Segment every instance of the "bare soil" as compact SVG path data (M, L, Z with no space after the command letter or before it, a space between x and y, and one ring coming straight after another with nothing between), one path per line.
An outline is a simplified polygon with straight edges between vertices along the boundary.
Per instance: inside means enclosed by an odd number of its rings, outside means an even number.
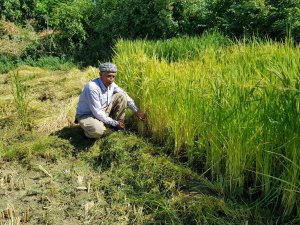
M99 175L88 168L83 169L82 165L75 165L79 162L73 161L59 160L54 163L49 163L44 160L38 160L29 167L16 162L1 162L0 185L0 224L18 224L22 223L31 224L77 224L90 223L93 218L90 213L91 209L96 205L106 205L105 209L97 211L97 218L101 220L108 216L110 210L101 194L91 186L91 180L99 178Z

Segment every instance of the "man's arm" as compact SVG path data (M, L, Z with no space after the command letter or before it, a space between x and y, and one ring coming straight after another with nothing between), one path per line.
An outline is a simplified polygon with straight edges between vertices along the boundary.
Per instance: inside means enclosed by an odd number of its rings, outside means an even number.
M133 111L136 117L140 120L145 121L146 117L146 114L143 112L139 112L139 110L137 106L135 104L133 99L121 88L119 86L115 84L114 90L114 94L115 93L121 92L124 93L127 99L127 104L129 108Z
M87 95L88 104L92 113L95 117L96 118L106 124L116 127L119 125L119 122L107 116L103 110L102 109L99 94L96 90L90 89L89 88Z
M118 93L121 92L125 94L127 101L127 105L134 113L138 112L138 108L135 104L134 100L121 88L116 84L115 83L114 89L114 93Z

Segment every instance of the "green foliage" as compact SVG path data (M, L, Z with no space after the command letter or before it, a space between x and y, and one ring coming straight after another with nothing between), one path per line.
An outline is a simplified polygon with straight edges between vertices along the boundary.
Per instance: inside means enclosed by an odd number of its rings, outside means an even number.
M102 1L95 1L95 7L91 7L92 11L89 23L90 24L89 29L91 31L85 44L80 50L77 55L81 59L85 60L87 53L95 60L101 58L109 59L112 55L112 51L111 47L113 46L116 39L120 37L133 39L134 38L146 38L150 39L165 38L171 37L175 35L179 35L178 30L178 23L173 19L174 2L170 0L158 0L152 1L136 0L124 1L126 0Z
M40 22L40 29L45 28L49 31L51 31L49 35L45 36L36 47L38 50L32 53L34 54L38 53L38 58L46 52L54 56L65 57L63 56L74 57L84 47L84 42L87 46L86 39L92 35L88 25L92 22L89 17L91 15L93 6L91 1L87 0L79 0L75 1L67 0L62 1L50 0L48 1L39 1L37 5L37 18ZM81 58L88 60L86 55Z
M0 73L6 73L13 69L15 66L14 61L15 59L16 58L9 55L4 54L0 54Z
M181 35L199 35L210 29L216 30L233 37L241 37L254 35L263 37L267 36L281 40L287 36L292 37L298 43L300 39L300 2L293 0L281 1L259 0L242 1L236 0L158 0L151 1L143 0L112 0L108 1L102 0L44 0L16 1L8 0L0 3L0 18L25 25L29 23L38 30L47 29L48 34L39 41L39 45L32 46L34 50L26 52L31 56L36 57L31 54L38 54L39 57L45 53L57 56L71 57L86 64L96 64L98 60L111 60L113 53L112 48L117 38L136 39L134 38L153 39L169 38Z
M135 0L125 1L127 0L120 0L115 10L110 21L110 25L116 29L117 33L113 35L115 36L119 35L126 38L159 38L165 38L170 37L176 35L178 28L177 22L173 18L173 5L171 0L157 0L153 1Z
M21 62L18 64L24 64L36 67L39 67L50 70L67 70L73 67L75 67L75 64L74 64L70 61L66 59L52 56L45 56L35 60L29 57L25 59Z
M150 57L154 56L162 60L166 60L170 62L174 62L184 60L190 60L194 59L205 52L208 47L211 48L220 49L227 46L231 43L229 39L223 35L218 32L211 31L213 32L205 32L200 39L197 37L183 37L170 39L166 41L162 40L154 41L150 41L144 42L145 53ZM184 47L182 44L183 42L187 44ZM139 46L137 44L134 48ZM176 49L176 51L173 50Z
M70 59L65 58L59 54L54 54L52 56L46 53L47 51L51 52L54 45L53 38L51 37L48 39L38 40L38 35L30 24L28 24L25 26L21 26L4 20L0 20L0 73L6 73L15 68L21 65L28 64L26 65L37 66L51 70L65 70L70 68L74 66Z
M300 40L300 2L298 1L289 1L279 2L278 5L276 0L274 4L271 0L270 3L272 6L272 10L269 15L268 20L270 28L269 28L268 32L271 36L275 36L280 38L284 38L286 36L293 37L298 43Z
M206 1L206 14L200 20L202 19L204 24L209 28L218 28L219 30L231 35L236 36L250 35L254 34L263 36L267 35L271 37L283 39L288 35L288 32L299 41L299 37L298 33L300 24L299 9L300 4L299 1L279 1L257 0L246 1L230 0L223 1L221 0L216 0L212 1Z
M4 19L7 20L21 23L25 21L34 17L35 0L29 0L25 1L21 0L6 0L0 2L0 19Z
M18 58L14 57L8 55L0 54L0 73L6 73L15 68L22 65L28 65L36 67L38 67L50 70L68 70L71 68L75 67L75 65L71 60L60 57L50 56L44 56L34 59L30 57L27 57L23 59Z
M63 52L74 51L74 48L78 48L86 38L87 32L85 26L89 22L88 17L90 13L92 5L90 0L81 1L77 1L66 3L59 3L53 12L50 22L51 26L52 26L59 30L59 35L56 35L59 43L61 43L60 48L64 47L65 43L68 43L62 51Z
M72 2L69 0L37 0L36 2L35 13L36 17L35 17L39 22L38 27L40 27L40 29L45 28L49 28L49 20L55 9L59 3L65 3Z

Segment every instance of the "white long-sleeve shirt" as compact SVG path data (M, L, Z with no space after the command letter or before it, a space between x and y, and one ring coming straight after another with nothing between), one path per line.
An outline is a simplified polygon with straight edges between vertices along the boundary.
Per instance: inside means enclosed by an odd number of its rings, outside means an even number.
M135 112L139 111L132 98L129 97L128 94L115 83L113 82L110 86L106 87L100 78L96 78L88 83L86 85L83 89L80 95L76 113L77 116L88 115L92 116L96 118L104 123L113 126L117 126L119 122L106 115L105 111L103 109L107 107L111 102L113 94L120 92L124 93L127 99L127 104L129 108Z

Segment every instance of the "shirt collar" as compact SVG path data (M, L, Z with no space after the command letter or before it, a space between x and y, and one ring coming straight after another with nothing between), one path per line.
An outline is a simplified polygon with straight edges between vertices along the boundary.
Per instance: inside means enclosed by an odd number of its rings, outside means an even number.
M107 91L107 88L99 77L98 79L97 77L100 88L104 91ZM113 84L113 82L109 87L108 85L108 89L112 89L111 88Z

